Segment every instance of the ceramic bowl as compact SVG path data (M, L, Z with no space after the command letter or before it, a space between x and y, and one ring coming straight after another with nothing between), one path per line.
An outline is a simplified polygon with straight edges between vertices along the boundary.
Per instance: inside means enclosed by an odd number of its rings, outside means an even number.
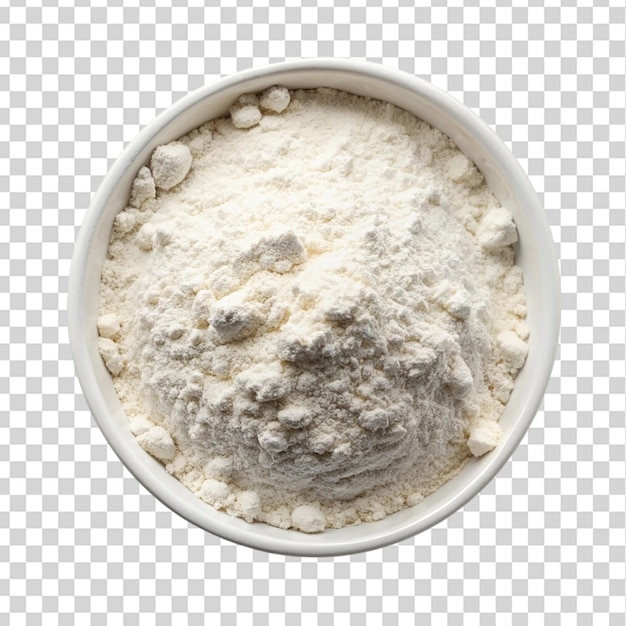
M88 404L105 437L124 464L146 488L173 511L206 531L240 544L268 551L299 556L331 556L375 549L411 537L442 521L476 495L499 471L517 448L539 407L552 370L559 331L559 278L554 246L546 216L528 178L508 148L483 121L453 97L415 76L374 64L338 59L319 59L283 63L244 71L199 89L180 99L140 132L113 165L94 197L76 241L69 286L69 334L77 373ZM415 506L378 521L309 535L292 530L283 530L260 523L250 524L213 509L195 496L138 445L97 348L98 290L113 221L117 213L126 206L132 181L157 146L176 139L213 118L223 116L241 94L260 91L276 83L291 88L330 87L390 102L419 116L448 135L479 167L499 201L513 213L520 237L516 249L516 262L524 272L530 333L528 358L500 421L503 433L500 445L487 455L470 461L457 476Z

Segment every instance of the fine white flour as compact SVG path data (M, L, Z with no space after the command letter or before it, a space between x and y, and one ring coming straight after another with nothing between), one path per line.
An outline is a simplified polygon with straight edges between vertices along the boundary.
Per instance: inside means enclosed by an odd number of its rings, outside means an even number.
M175 142L159 147L134 182L128 207L117 216L102 277L99 320L100 350L140 445L205 502L232 515L309 533L377 519L417 503L459 471L472 454L479 456L496 447L500 434L498 421L527 353L526 305L521 271L514 263L515 223L489 190L482 175L444 134L396 106L327 89L289 92L279 86L257 96L245 95L232 108L230 117L212 121Z

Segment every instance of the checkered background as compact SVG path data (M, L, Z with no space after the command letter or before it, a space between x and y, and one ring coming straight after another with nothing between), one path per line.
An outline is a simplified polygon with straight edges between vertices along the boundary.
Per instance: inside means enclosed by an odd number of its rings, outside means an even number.
M625 12L622 0L508 1L422 2L284 2L280 0L207 2L104 0L68 2L12 0L0 12L0 624L20 625L217 623L249 625L348 624L595 624L624 625L626 564L625 361ZM226 542L193 527L161 505L125 470L95 426L74 375L66 327L66 294L73 243L93 193L122 149L155 115L190 90L241 69L291 58L333 56L367 59L422 76L461 99L497 131L525 167L546 208L560 258L563 295L562 342L542 410L511 461L480 495L438 527L398 545L349 558L302 559L270 555Z

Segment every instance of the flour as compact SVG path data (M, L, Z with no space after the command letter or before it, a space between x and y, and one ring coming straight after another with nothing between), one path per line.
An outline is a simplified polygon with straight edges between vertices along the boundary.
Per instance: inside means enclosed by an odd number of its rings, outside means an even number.
M140 445L205 502L232 515L309 533L378 519L419 502L458 472L472 455L481 455L496 447L500 434L498 421L527 353L526 309L521 270L514 265L515 224L509 212L500 206L477 169L444 134L396 106L327 89L290 92L278 86L258 95L246 95L231 107L230 117L212 121L169 145L159 147L134 182L128 207L117 216L103 273L100 298L99 347Z
M151 171L154 182L154 187L164 190L168 190L175 186L184 180L191 166L193 158L190 150L186 145L178 143L173 143L157 147L153 154L150 164ZM140 181L152 190L152 185L146 182L147 174L143 170Z

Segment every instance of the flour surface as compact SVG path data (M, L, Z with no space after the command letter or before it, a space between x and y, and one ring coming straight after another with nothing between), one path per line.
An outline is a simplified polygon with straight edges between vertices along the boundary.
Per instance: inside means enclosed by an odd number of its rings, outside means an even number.
M200 498L231 515L310 533L375 520L418 503L459 471L471 456L484 454L496 446L501 432L497 423L527 352L526 306L521 271L514 263L515 224L509 212L500 206L477 169L444 134L393 105L327 89L291 92L276 86L262 94L244 96L231 108L231 116L210 122L177 141L157 149L148 167L140 169L127 208L116 217L100 291L99 347L139 443Z

